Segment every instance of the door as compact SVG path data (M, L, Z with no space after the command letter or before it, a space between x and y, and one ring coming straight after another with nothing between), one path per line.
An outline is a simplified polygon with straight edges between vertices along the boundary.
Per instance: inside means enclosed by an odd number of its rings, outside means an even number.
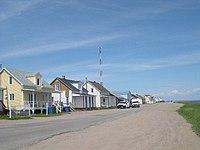
M36 94L30 93L29 96L29 101L30 107L33 107L33 97L34 99L34 107L37 107L37 99Z

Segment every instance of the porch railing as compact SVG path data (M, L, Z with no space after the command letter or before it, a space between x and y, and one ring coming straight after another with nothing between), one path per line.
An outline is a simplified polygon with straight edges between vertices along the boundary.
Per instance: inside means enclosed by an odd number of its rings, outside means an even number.
M46 108L46 102L40 101L35 101L33 105L33 102L28 101L24 101L24 108L30 108L28 107L34 108L32 107L37 108ZM51 106L53 104L50 102L49 101L48 106Z

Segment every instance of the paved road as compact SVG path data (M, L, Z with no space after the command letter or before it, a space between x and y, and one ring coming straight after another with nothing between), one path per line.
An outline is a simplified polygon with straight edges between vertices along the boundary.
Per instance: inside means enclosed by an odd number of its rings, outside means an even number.
M37 143L43 140L45 140L54 136L70 132L74 132L77 131L82 130L91 126L97 125L102 123L111 121L131 115L132 113L136 113L140 111L142 108L140 109L136 109L116 110L118 109L110 110L91 111L85 112L76 112L71 114L67 114L59 117L43 118L38 118L29 120L25 120L11 121L0 120L0 149L5 150L20 149L26 146L29 146Z

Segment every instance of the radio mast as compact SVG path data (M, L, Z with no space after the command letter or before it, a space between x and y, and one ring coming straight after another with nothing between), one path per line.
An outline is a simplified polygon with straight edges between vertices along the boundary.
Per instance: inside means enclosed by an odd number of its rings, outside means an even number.
M100 75L100 84L103 85L102 74L103 76L102 63L102 47L99 47L99 61Z

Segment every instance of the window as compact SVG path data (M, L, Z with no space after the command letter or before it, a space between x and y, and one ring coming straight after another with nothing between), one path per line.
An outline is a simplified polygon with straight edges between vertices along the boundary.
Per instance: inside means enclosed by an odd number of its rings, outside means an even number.
M55 90L58 91L60 91L60 84L58 82L55 86Z
M12 77L10 75L9 80L9 84L12 84Z
M36 94L32 95L34 94L30 93L29 96L29 103L32 108L33 104L33 97L34 95L34 101L36 107L36 100L37 102Z
M10 100L14 100L14 94L10 94Z
M37 85L40 85L40 78L37 78Z
M94 92L92 87L91 90L92 94Z
M105 98L103 98L103 103L105 103Z

